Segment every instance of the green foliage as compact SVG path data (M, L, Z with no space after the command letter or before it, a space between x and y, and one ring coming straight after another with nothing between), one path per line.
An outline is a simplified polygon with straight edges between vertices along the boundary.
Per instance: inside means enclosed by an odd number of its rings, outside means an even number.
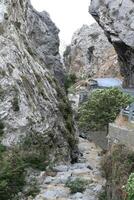
M134 173L130 173L132 174L130 175L126 186L126 190L128 194L128 196L127 200L134 200Z
M65 123L66 131L64 131L64 136L66 137L71 148L75 148L74 147L76 144L77 143L75 135L73 120L73 115L71 106L67 98L66 99L66 95L64 91L64 90L57 85L57 95L59 102L59 109L62 114L63 118Z
M4 151L5 152L6 151L6 147L2 144L0 142L0 159Z
M0 120L0 135L1 137L4 133L4 130L5 126L3 122Z
M65 89L67 92L69 88L76 83L77 78L75 74L68 74L70 75L66 76L65 81L65 85L64 83Z
M46 146L48 145L43 142L45 141L43 137L43 136L33 133L34 134L30 134L24 139L23 139L19 145L15 147L11 150L0 144L0 200L9 200L13 199L14 200L17 193L22 191L25 184L25 169L29 167L31 167L34 169L43 170L47 169L46 168L49 164L50 163L47 158L49 147ZM28 195L35 196L39 191L35 184L30 185L29 183L29 187L25 195L28 196Z
M99 195L99 200L107 200L107 196L106 191L102 191Z
M19 107L19 103L18 96L16 96L13 98L12 107L13 105L13 110L16 112L18 112L20 108Z
M1 155L0 164L0 199L3 200L9 200L14 199L14 197L17 193L21 191L25 183L25 169L24 171L25 165L21 159L17 152L13 151L11 152L6 152ZM2 146L1 145L2 149L1 148L2 152L4 150Z
M20 145L19 149L21 158L23 161L27 166L28 167L32 167L34 169L45 170L48 165L49 165L48 156L49 146L46 145L48 144L45 144L43 136L39 135L37 134L39 133L30 133L29 135L25 137Z
M85 191L88 183L89 182L85 180L80 178L76 178L75 180L69 181L66 182L66 187L69 187L72 194L73 193L81 192L81 193Z
M4 96L4 91L1 85L0 86L0 100L3 100Z
M25 169L29 167L30 167L34 168L32 169L45 170L49 163L47 159L48 149L45 143L44 142L44 138L36 133L37 134L30 134L24 139L23 139L19 145L15 147L11 150L7 150L6 147L1 144L0 145L0 200L9 200L14 199L18 192L20 192L23 190L23 186L26 184L25 181ZM34 184L30 185L25 195L28 196L28 195L35 196L39 191L38 187Z
M89 128L93 130L100 130L105 128L103 127L107 127L109 123L112 123L116 118L120 112L122 108L124 108L132 102L133 102L133 99L128 95L116 88L112 88L108 89L100 89L93 91L87 102L82 105L79 110L79 126L83 128Z
M33 169L44 170L45 170L48 164L47 162L47 164L45 163L46 159L45 158L44 159L45 155L41 155L37 152L33 151L34 152L25 152L23 155L23 160L27 165L28 167L32 167Z
M3 122L1 120L0 122L0 129L4 129L5 127Z
M40 192L39 188L37 184L37 180L33 179L31 180L30 181L30 182L28 186L27 187L25 194L25 196L29 197L30 196L34 197L33 198Z

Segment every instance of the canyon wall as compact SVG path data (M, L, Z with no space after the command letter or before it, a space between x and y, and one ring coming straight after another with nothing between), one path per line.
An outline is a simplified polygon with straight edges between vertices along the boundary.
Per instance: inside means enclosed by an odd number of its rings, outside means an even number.
M124 78L124 87L126 87L133 88L134 86L134 1L130 0L118 0L114 1L110 0L92 0L91 2L90 9L89 9L91 14L96 20L102 28L104 30L105 34L110 42L112 43L118 55L119 60L121 69L121 73Z
M66 67L70 74L71 73L75 73L79 78L82 77L120 77L120 71L116 53L113 47L108 40L100 26L96 23L93 24L89 26L88 25L84 25L78 30L73 34L71 45L67 47L65 52L64 53L64 62Z
M72 112L64 91L63 85L64 83L64 75L59 53L59 39L58 35L59 31L55 25L51 20L47 12L40 12L35 11L28 0L8 0L10 1L3 0L0 4L0 82L0 103L1 143L9 148L20 142L22 138L30 137L35 146L39 138L42 138L41 144L46 147L49 159L53 162L58 161L68 162L68 161L76 159L77 149L77 139L75 135L75 130L72 118Z

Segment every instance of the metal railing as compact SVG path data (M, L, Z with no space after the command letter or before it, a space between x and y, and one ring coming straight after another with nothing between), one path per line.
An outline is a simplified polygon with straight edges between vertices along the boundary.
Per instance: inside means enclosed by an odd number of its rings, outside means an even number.
M124 109L122 110L122 114L123 116L127 116L129 121L134 121L134 103L131 104Z

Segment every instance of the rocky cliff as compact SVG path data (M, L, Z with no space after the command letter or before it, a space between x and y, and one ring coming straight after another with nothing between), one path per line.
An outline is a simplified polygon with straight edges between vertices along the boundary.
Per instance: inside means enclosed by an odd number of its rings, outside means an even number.
M118 77L120 76L119 67L117 59L117 55L113 47L108 41L103 31L97 23L95 23L90 26L84 25L79 30L74 33L72 40L71 45L67 47L66 51L64 53L64 59L65 65L68 70L70 73L74 73L79 77Z
M47 12L42 12L40 13L34 10L28 0L10 0L8 1L4 0L0 2L0 123L1 143L7 147L11 147L19 142L21 138L31 137L32 143L33 146L37 144L41 137L41 143L39 144L46 148L49 160L54 161L69 161L74 158L77 140L75 136L75 130L72 118L71 110L63 88L59 85L63 85L64 76L61 61L60 63L59 46L59 40L58 35L59 31L51 20Z
M90 12L92 15L104 30L106 35L115 48L119 58L121 69L121 73L124 78L124 87L134 87L134 1L130 0L118 0L114 1L110 0L91 0Z

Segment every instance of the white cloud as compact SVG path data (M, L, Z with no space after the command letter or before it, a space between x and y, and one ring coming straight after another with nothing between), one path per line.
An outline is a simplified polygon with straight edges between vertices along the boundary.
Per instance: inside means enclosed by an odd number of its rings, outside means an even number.
M84 24L90 24L94 22L93 18L89 15L88 11L89 3L90 5L90 0L31 0L32 4L36 10L41 11L46 10L50 15L52 19L60 30L60 36L61 40L65 42L66 44L70 43L73 33Z

